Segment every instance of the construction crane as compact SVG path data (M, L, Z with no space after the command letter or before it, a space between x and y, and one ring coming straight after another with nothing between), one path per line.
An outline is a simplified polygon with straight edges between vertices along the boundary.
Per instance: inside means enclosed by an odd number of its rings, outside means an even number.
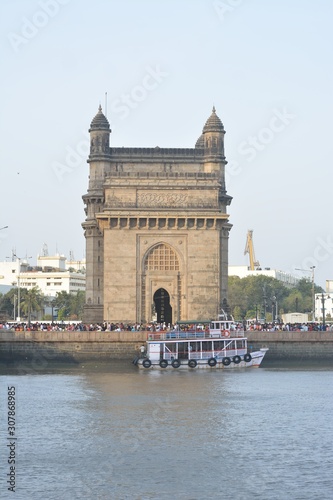
M42 256L46 256L45 257L49 255L48 250L48 245L45 243L44 242L42 249Z
M250 266L250 270L256 270L254 269L260 266L260 265L259 261L256 261L253 243L253 230L248 230L247 235L246 244L244 252L244 255L249 254Z

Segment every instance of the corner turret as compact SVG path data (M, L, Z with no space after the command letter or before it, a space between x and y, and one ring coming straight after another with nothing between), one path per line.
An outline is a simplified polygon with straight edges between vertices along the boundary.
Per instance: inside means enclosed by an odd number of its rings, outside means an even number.
M204 172L210 173L214 172L218 174L220 180L219 201L220 205L225 211L225 207L231 203L232 197L227 194L225 180L225 167L227 163L224 152L224 140L225 130L222 122L216 113L214 105L213 107L211 115L207 120L203 129L202 134L197 141L196 148L204 149L204 162L203 164Z
M90 153L89 160L96 160L100 159L104 160L106 155L108 158L110 154L110 135L111 131L109 123L103 112L100 104L98 111L91 123L89 131L90 135Z
M202 136L203 136L204 150L205 158L209 161L213 161L219 162L225 159L224 154L224 136L225 132L224 127L220 119L216 114L215 108L213 105L212 114L207 120L203 129Z

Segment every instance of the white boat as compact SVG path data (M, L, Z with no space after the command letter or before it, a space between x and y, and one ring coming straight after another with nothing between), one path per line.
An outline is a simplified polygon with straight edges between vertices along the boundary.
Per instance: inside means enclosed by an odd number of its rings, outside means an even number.
M217 320L210 321L209 325L185 329L178 327L171 331L149 332L145 351L141 356L134 359L133 363L143 369L159 369L163 370L204 368L209 369L225 369L249 367L259 367L268 349L264 348L254 352L249 352L243 326L238 324L233 320L228 320L224 312Z

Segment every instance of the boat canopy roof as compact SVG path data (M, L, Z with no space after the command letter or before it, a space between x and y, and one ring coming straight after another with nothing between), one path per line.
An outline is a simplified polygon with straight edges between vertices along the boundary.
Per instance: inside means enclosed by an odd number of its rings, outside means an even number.
M193 320L179 321L175 322L179 325L187 325L196 324L194 325L201 324L207 324L211 323L212 320L206 319L204 320Z

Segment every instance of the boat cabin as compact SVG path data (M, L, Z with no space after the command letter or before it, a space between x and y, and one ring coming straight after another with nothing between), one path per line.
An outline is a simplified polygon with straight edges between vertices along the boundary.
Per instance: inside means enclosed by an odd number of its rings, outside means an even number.
M192 359L197 360L203 359L231 357L238 356L244 356L247 351L247 340L244 336L239 338L225 339L201 339L184 341L186 340L162 341L150 341L148 344L148 356L151 361L159 361L164 359L170 362L175 359L184 359L188 360Z

